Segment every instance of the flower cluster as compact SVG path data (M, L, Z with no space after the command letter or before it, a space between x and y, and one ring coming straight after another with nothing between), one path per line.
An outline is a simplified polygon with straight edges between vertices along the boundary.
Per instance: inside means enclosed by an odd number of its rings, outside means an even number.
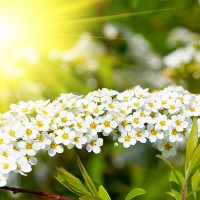
M0 186L6 185L8 177L11 172L19 173L23 175L31 171L33 165L37 163L36 154L42 150L46 150L51 157L58 153L62 153L65 146L69 149L75 147L79 149L86 147L88 152L99 153L105 136L113 138L114 143L122 143L125 148L135 145L137 142L144 143L148 141L158 144L158 148L166 157L176 154L175 144L182 141L188 136L190 131L192 122L192 118L200 116L200 95L192 94L180 87L168 87L162 90L151 93L137 85L136 87L120 93L114 90L102 89L89 93L85 96L81 96L72 94L63 94L52 102L48 101L37 101L19 102L19 104L12 104L9 111L0 115Z
M174 69L181 67L181 66L191 64L193 61L196 64L200 64L200 50L194 46L190 46L192 45L185 47L183 47L179 48L174 51L166 56L163 61L164 61L164 64L168 67Z

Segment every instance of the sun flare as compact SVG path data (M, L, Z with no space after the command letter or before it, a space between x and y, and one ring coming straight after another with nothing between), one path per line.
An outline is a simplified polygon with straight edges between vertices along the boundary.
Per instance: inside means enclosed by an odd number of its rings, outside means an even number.
M9 104L20 99L26 99L31 95L25 93L28 91L34 90L32 86L38 88L38 85L41 85L48 84L47 88L59 87L59 75L53 72L57 71L56 66L48 62L48 52L53 49L67 49L73 46L77 38L73 35L79 35L88 28L84 25L70 23L71 21L87 17L89 12L87 12L88 8L100 0L78 0L74 1L70 0L42 0L33 0L29 1L23 0L16 0L8 1L0 0L0 81L0 111L7 109ZM25 91L21 88L26 88ZM38 98L35 93L34 96Z

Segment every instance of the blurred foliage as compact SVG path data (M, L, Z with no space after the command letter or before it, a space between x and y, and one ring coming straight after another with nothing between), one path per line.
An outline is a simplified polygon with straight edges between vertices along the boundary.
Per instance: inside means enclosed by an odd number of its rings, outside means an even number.
M125 0L107 0L88 5L87 16L84 12L83 17L70 23L77 24L84 34L77 33L68 34L66 28L57 36L59 42L53 46L51 51L36 49L39 55L35 62L29 62L26 49L24 53L9 52L6 58L0 52L0 112L7 111L10 103L15 103L20 100L56 98L60 93L72 92L79 94L84 94L97 88L107 87L121 91L138 84L151 89L157 89L174 82L163 74L164 66L161 61L163 57L173 50L166 45L169 33L174 27L182 26L196 33L200 31L199 17L200 13L200 8L197 0ZM125 196L133 187L143 187L148 193L136 199L147 200L173 199L164 192L169 190L168 178L169 174L168 168L155 157L156 153L150 144L144 145L137 145L132 148L125 150L120 146L114 147L108 140L101 153L96 156L83 150L67 150L62 154L50 159L46 154L39 154L39 163L28 177L12 176L9 185L30 189L35 189L67 196L76 199L71 193L66 191L52 176L56 166L65 168L77 177L81 178L76 165L76 157L78 153L93 180L103 184L113 200L121 200L121 195ZM33 200L39 200L39 197L23 195L12 195L8 192L0 191L0 199ZM171 161L182 170L184 157L181 152ZM189 85L189 89L193 91L194 81L184 78L184 85ZM75 40L69 49L66 38ZM137 13L134 15L126 16L120 15L127 13ZM65 19L65 13L62 13L62 19ZM111 18L101 16L115 16ZM200 92L199 88L194 92ZM22 56L12 56L17 54Z

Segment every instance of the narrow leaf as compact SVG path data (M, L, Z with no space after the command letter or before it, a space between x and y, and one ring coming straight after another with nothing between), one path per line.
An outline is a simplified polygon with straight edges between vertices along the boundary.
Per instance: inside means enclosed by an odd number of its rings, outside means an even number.
M82 163L79 157L77 157L78 164L83 177L85 181L85 185L86 184L88 188L91 193L92 194L98 196L97 188L96 188L94 183L87 172Z
M198 187L198 188L191 192L186 195L187 198L193 194L199 191L200 191L200 187Z
M103 200L103 199L93 195L86 195L78 198L80 199L78 200Z
M127 195L125 199L126 200L130 200L137 196L147 193L146 192L144 189L140 188L135 188L131 190Z
M193 119L193 123L188 139L186 149L186 164L188 165L191 160L193 155L198 143L198 137L197 122L196 118Z
M188 166L188 177L191 177L191 174L195 172L195 170L197 170L199 166L200 162L200 145L198 145L194 153L190 162Z
M99 186L99 190L98 193L99 197L103 199L104 200L111 200L110 196L109 195L103 186L101 186L103 185Z
M170 175L170 185L173 196L176 200L180 200L181 198L181 187L178 185L177 180L173 172L171 172Z
M90 193L86 188L82 182L77 178L62 168L57 168L58 172L57 172L53 174L56 179L65 187L69 190L78 195L81 196L90 194Z
M170 161L165 158L165 157L161 155L157 155L155 156L163 160L171 169L174 174L175 177L179 186L182 187L183 183L182 185L182 181L181 181L179 176L181 175L178 175L178 174L173 166L170 162Z
M199 170L196 170L196 171L192 177L191 186L192 184L192 190L194 191L198 188L200 181L200 175ZM196 192L194 192L194 196L195 200L197 199L196 194Z
M174 197L175 198L174 194L171 192L165 192L172 197Z

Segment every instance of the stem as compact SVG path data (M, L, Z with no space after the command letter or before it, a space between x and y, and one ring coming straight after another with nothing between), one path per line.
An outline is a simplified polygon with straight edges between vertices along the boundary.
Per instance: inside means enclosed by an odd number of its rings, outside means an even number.
M182 198L180 199L185 200L186 193L187 187L187 179L184 180L184 185L182 191Z
M6 190L11 191L14 193L12 194L23 193L30 194L34 195L41 196L44 198L48 198L54 200L71 200L68 198L64 197L54 194L50 194L39 191L35 191L18 188L5 186L4 187L0 187L0 190Z

